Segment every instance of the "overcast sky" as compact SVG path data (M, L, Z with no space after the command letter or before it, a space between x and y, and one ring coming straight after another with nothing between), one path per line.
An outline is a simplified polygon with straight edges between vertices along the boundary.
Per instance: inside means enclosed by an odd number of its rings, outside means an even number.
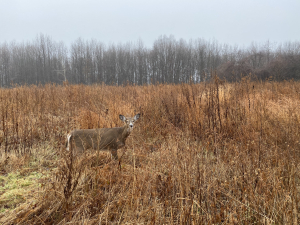
M15 41L19 42L26 41L33 41L40 33L50 36L55 41L62 41L68 45L80 37L86 40L94 39L106 44L117 43L135 42L140 38L146 46L151 47L153 43L161 35L173 35L177 40L181 38L187 40L201 38L208 40L214 39L221 43L226 43L231 45L248 46L253 42L262 43L268 40L272 42L300 41L300 0L179 0L58 0L0 0L0 43Z

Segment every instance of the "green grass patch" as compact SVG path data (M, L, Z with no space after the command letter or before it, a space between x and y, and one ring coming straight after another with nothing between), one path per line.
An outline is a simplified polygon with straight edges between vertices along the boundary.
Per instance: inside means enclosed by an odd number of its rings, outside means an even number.
M37 191L36 190L40 185L38 181L43 175L42 173L34 172L26 173L25 175L21 175L20 172L14 172L10 173L5 176L0 176L0 213L2 213L13 209L18 205L25 202L33 191Z

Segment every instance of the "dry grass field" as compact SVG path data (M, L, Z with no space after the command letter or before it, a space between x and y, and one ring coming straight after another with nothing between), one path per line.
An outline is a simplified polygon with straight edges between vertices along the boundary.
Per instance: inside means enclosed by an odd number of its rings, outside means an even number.
M300 158L300 83L295 81L277 82L255 82L245 79L238 83L223 83L216 79L212 83L198 84L135 86L69 85L23 86L10 89L0 89L0 223L7 224L295 224L299 224L300 198L299 162ZM120 161L112 160L108 153L87 151L80 157L72 158L65 150L66 134L73 129L123 126L118 114L133 115L139 112L141 116L127 142L124 148L118 151Z

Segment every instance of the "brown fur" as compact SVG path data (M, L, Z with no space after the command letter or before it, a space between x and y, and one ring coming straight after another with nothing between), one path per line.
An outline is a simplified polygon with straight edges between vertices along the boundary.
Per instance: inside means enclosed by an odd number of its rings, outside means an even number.
M120 114L120 119L125 122L125 126L121 127L112 128L90 129L74 130L68 135L68 139L66 145L68 150L73 151L73 154L82 153L87 149L100 150L106 150L110 151L113 158L118 160L117 150L125 146L125 142L127 138L130 134L132 130L134 122L139 118L139 113L135 117L131 118L127 118L121 115Z

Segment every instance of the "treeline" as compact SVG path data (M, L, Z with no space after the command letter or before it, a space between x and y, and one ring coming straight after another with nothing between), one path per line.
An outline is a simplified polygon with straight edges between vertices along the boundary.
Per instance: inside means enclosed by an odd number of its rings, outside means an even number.
M84 84L103 83L112 85L133 84L167 83L196 82L206 81L216 74L223 79L230 81L237 81L250 74L255 79L274 79L279 80L300 79L300 42L292 42L276 44L268 42L261 44L252 44L246 48L221 44L214 40L210 41L201 39L186 41L182 39L177 40L172 36L160 36L153 44L151 48L145 46L141 40L135 43L117 44L106 45L95 40L86 41L78 39L68 46L62 42L57 42L47 35L40 34L34 41L19 43L14 42L6 43L0 43L0 87L8 87L15 84L35 84L56 83L60 84L65 81L76 84L80 83Z

